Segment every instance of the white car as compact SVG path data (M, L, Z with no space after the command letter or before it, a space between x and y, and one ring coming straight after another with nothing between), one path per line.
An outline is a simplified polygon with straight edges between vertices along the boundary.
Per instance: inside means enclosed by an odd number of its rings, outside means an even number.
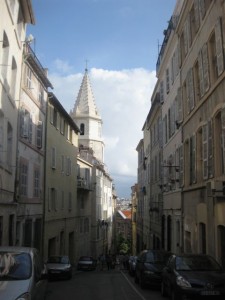
M0 299L5 300L19 299L22 300L44 300L47 286L47 274L46 269L39 253L37 249L25 247L15 247L11 246L7 247L2 246L0 249Z
M70 279L72 278L72 266L71 264L68 256L63 255L61 256L50 256L47 261L46 264L49 279L59 278Z

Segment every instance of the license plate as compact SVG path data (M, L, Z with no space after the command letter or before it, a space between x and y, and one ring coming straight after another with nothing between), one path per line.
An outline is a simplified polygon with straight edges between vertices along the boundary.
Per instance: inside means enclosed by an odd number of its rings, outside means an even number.
M57 274L61 272L57 270L53 270L52 269L51 273Z
M220 292L218 291L203 291L202 290L201 295L212 296L220 295Z

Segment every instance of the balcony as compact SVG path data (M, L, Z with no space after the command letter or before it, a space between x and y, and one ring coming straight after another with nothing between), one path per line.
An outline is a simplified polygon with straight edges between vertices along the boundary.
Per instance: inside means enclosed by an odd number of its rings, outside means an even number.
M78 178L77 181L77 189L82 190L84 190L89 191L93 189L91 189L91 185L90 183L87 179L83 178Z

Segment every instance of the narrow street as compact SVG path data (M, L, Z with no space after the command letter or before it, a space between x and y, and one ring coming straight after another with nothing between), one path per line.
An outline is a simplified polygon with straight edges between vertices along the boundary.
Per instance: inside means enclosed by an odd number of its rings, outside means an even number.
M64 300L62 299L71 300L93 300L146 300L148 299L161 300L163 299L158 290L152 290L148 289L142 290L138 285L134 283L134 278L130 276L126 270L120 270L116 269L114 270L93 271L79 272L75 272L71 280L58 280L49 282L47 291L46 300Z

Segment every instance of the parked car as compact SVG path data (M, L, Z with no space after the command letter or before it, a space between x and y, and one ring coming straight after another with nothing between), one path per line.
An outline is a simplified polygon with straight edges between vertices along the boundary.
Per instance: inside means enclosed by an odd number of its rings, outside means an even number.
M135 278L135 282L140 284L141 288L150 287L156 287L160 288L161 284L161 276L162 270L166 265L167 261L171 254L171 253L166 251L160 250L143 250L138 256L136 263Z
M0 249L0 299L6 300L19 299L40 300L44 300L46 291L47 283L47 274L46 269L39 253L37 249L25 247L5 247L1 246Z
M62 256L50 256L47 261L46 264L47 269L49 277L49 279L61 279L71 279L72 277L72 266L70 262L69 257L64 255L60 255Z
M129 263L128 271L129 269L129 273L132 277L133 276L135 275L135 271L136 267L137 256L130 256L129 258L128 265Z
M174 300L179 300L185 298L198 299L203 296L212 296L219 300L219 296L224 299L225 293L225 272L220 265L215 259L208 255L196 254L184 254L180 255L172 255L169 259L167 265L163 270L162 276L161 293L164 296L170 296Z
M95 270L97 265L97 261L91 256L81 256L79 259L77 266L77 269L80 270Z

